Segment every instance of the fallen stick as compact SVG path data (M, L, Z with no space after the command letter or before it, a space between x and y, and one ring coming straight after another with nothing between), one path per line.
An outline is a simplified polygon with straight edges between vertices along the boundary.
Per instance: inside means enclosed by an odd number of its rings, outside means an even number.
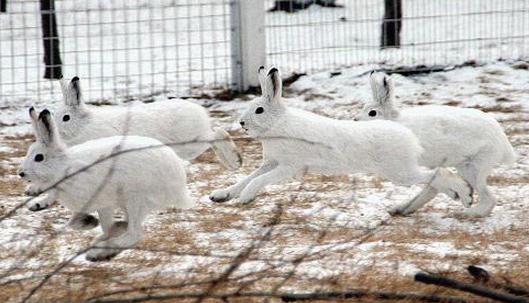
M516 286L509 284L496 282L494 281L490 281L491 276L489 272L482 268L474 265L467 266L467 271L479 282L490 285L495 288L499 288L504 290L514 295L519 296L529 296L529 290L521 287Z
M365 290L367 291L357 290L359 291L345 292L312 293L302 294L285 294L281 295L282 301L289 302L311 300L329 300L334 301L340 299L347 299L367 297L371 297L382 300L407 300L427 302L437 302L456 303L473 302L463 298L452 296L429 295L414 293L385 292L381 291L373 291Z
M424 273L417 273L415 276L415 281L421 282L427 284L432 284L442 286L467 292L480 296L503 302L518 303L529 303L529 299L509 294L500 293L488 288L477 285L461 282L453 279L447 278L441 276Z
M343 292L300 293L284 293L262 292L242 292L214 293L206 294L203 292L184 292L169 294L150 294L127 297L88 300L88 302L122 303L129 302L160 301L179 299L205 298L214 299L247 298L276 298L280 299L284 302L290 302L308 300L333 301L347 299L367 297L372 297L377 299L394 301L399 300L408 300L427 302L465 303L475 302L474 301L452 296L425 295L413 293L404 293L384 292L364 290L355 290L357 291Z

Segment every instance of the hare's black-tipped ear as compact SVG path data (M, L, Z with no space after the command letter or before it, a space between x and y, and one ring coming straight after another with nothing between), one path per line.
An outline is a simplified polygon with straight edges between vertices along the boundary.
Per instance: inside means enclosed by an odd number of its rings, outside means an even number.
M273 67L268 71L266 81L266 88L267 94L271 101L272 100L278 100L281 98L282 92L282 82L279 70L275 67Z
M77 105L80 103L81 99L81 91L79 81L79 77L75 76L71 81L72 88L74 89L77 103Z
M37 127L38 116L36 111L34 107L32 105L29 109L29 114L32 126L35 133L36 135L38 126Z
M258 78L260 85L262 94L264 95L265 93L265 79L266 77L265 72L265 68L264 66L260 66L258 69Z
M277 68L275 67L273 67L268 71L267 76L271 76L272 74L277 73L279 72Z
M69 83L63 80L61 80L61 85L63 94L63 98L66 105L68 106L72 106L74 107L80 105L82 102L82 92L80 84L80 80L78 76L74 76Z
M39 114L38 118L36 131L37 139L46 145L51 145L58 144L59 140L56 127L50 111L45 109Z
M383 73L375 73L370 76L370 84L372 92L373 101L378 104L382 106L390 105L393 101L393 83L391 77Z
M32 105L29 109L29 112L30 118L34 118L38 117L36 115L36 111L34 107Z
M38 119L42 122L44 126L46 131L49 133L51 133L51 114L49 110L48 109L44 109L39 115Z

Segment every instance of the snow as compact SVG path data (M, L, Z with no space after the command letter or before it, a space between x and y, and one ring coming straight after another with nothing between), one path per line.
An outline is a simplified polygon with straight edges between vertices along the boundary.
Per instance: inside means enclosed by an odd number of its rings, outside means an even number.
M188 211L166 210L150 215L145 222L145 238L136 249L125 251L112 261L95 264L84 260L84 255L77 256L66 269L95 270L114 273L113 279L104 280L109 290L131 285L143 285L155 277L165 281L191 281L215 277L228 268L230 260L253 244L260 243L233 274L235 278L262 271L271 279L295 269L294 277L282 289L302 290L332 288L327 280L342 279L348 282L368 272L376 279L382 280L396 276L409 279L418 271L460 270L474 262L492 272L502 272L529 261L529 241L527 237L529 204L523 199L529 196L529 71L519 62L505 60L412 76L394 75L397 100L405 107L426 104L449 104L460 107L477 107L488 111L502 124L520 158L514 166L496 168L490 189L500 202L488 218L472 220L459 216L463 209L461 204L441 195L410 217L391 217L387 210L409 199L420 190L420 186L404 187L364 174L337 177L311 176L270 186L250 205L241 205L234 201L221 204L212 203L208 197L212 190L229 186L259 166L260 148L255 142L238 141L245 163L243 168L233 172L227 171L214 160L200 158L188 165L189 189L198 206ZM340 56L352 64L369 61L373 63L337 69L333 75L327 70L307 74L284 89L289 105L338 119L351 119L370 97L367 72L388 66L377 63L383 56L389 64L432 62L458 62L463 58L488 58L505 53L505 45L480 42L470 55L461 52L466 46L449 44L438 46L424 45L414 50L362 52L356 57L343 51ZM0 282L42 275L89 244L99 231L72 231L64 228L70 213L58 205L34 214L24 207L16 211L13 217L0 221ZM56 86L50 98L20 97L19 92L35 94L35 87L16 86L0 93L0 153L1 157L0 217L24 201L23 185L13 173L20 162L25 146L18 137L32 133L26 110L28 106L55 108L61 100ZM245 137L236 120L253 96L249 95L227 102L209 99L191 99L209 109L218 125L229 130L237 137ZM483 35L505 34L509 26L495 28L478 23L467 32L466 24L457 23L452 27L442 27L438 34L447 39L458 39L482 27L488 29ZM321 20L340 17L344 12L349 18L357 14L352 7L330 11L313 8L287 17L302 23L315 16ZM307 55L295 60L287 56L271 56L285 75L321 59ZM348 33L347 39L355 39L367 45L377 45L379 21L372 21L364 29ZM178 85L187 85L186 78L163 80L155 76L155 88L171 87L170 92L153 97L154 101L162 100L178 91ZM85 1L70 18L83 15L80 9L127 5L128 1L116 2ZM470 8L492 9L492 1L469 1L465 4L452 2L459 12L468 13ZM410 0L405 4L415 7L418 15L436 12L449 3L440 1L431 7ZM127 84L118 78L111 79L120 85L110 106L123 106L122 88L138 86L137 78ZM4 43L9 38L4 30L0 30L2 45L2 82L11 77L6 66ZM93 92L99 92L102 80L92 79L83 85ZM81 64L78 75L101 72L101 64L94 64L91 71ZM277 35L274 41L283 41L294 32L271 29ZM131 14L137 13L138 8L155 2L140 0L130 5ZM525 1L502 1L508 9L525 7ZM281 23L287 15L279 12L269 17L269 24ZM515 25L524 14L501 14L498 21L509 17ZM379 12L368 5L366 18L378 18ZM406 26L403 33L404 40L414 35L413 26ZM270 44L270 52L283 52L283 43ZM269 225L278 208L282 211L278 225ZM161 68L131 65L131 72ZM529 30L521 27L507 34L517 35ZM320 41L324 47L332 42L332 36ZM485 22L485 18L469 17L467 21ZM299 32L303 35L323 33L312 33L310 27ZM293 39L290 48L305 47ZM259 242L269 229L270 240ZM254 286L261 289L270 285L258 282ZM4 98L16 90L16 98ZM114 91L105 91L106 97L113 97ZM4 28L6 21L0 17L0 28ZM295 266L294 262L303 256L307 257ZM63 28L73 36L74 28ZM74 52L66 56L70 65ZM138 93L152 89L138 87ZM518 48L514 47L511 52L517 56ZM83 23L93 17L83 16ZM318 61L319 69L327 63ZM219 75L218 82L227 80ZM90 288L89 282L80 286Z
M457 215L464 209L460 203L441 195L411 217L391 217L387 210L407 200L420 190L419 186L405 187L397 186L373 176L358 174L335 178L311 176L271 186L251 204L242 206L235 201L219 204L211 203L207 197L212 190L233 184L257 166L260 149L254 143L243 146L245 167L235 172L226 171L215 162L194 161L187 166L192 196L199 201L197 208L187 211L163 211L149 216L145 224L147 236L142 243L152 243L153 248L140 243L139 248L122 253L112 262L96 264L85 261L83 255L76 257L69 266L89 268L129 270L126 281L147 281L151 275L186 280L210 277L227 269L229 260L263 237L268 228L272 228L270 240L260 243L232 275L251 281L248 275L259 271L285 274L295 269L294 277L302 283L345 277L368 271L376 275L392 274L406 279L420 270L458 270L478 259L496 273L526 261L529 244L526 237L519 238L518 232L529 227L525 215L529 208L522 198L529 196L529 187L526 178L529 166L527 97L529 80L529 70L513 68L511 62L498 62L485 65L409 77L396 75L396 95L403 107L454 102L463 107L497 108L490 113L503 124L520 158L513 167L498 167L493 176L507 180L490 186L499 203L490 217L472 221ZM43 212L32 213L23 208L13 217L0 222L0 246L24 255L35 249L38 253L27 257L20 270L5 278L28 277L28 272L41 273L49 266L70 258L99 233L95 230L83 233L63 229L69 215L63 208L56 206ZM289 105L302 108L339 119L350 119L370 96L366 72L371 66L343 70L341 75L331 77L327 71L303 77L285 89ZM215 123L227 129L233 128L238 115L244 110L247 100L237 99L230 102L216 102L209 100L195 100L200 104L208 104L209 111L221 113ZM0 133L3 138L13 134L12 128L23 134L31 132L24 110L15 109L10 112L0 112L0 119L12 119L16 125L2 129ZM3 204L8 210L25 199L21 192L14 196L2 196ZM7 255L0 262L0 268L9 268L18 262L16 257ZM278 226L267 225L279 205L283 212ZM16 166L21 158L13 157L5 160L7 167ZM305 285L303 289L322 289L322 285ZM282 290L295 289L297 284L286 284ZM19 181L15 176L4 176L3 180ZM304 261L295 266L291 262L305 256ZM245 137L239 129L234 135ZM6 153L14 148L6 144ZM503 111L503 107L517 109Z
M64 75L69 78L77 75L86 80L86 99L103 103L124 102L143 97L147 99L201 92L214 88L227 88L231 82L231 46L230 1L187 1L164 0L110 1L90 0L86 1L57 1L56 6ZM280 12L266 13L267 63L279 65L285 74L326 70L361 64L412 65L459 64L468 60L487 61L503 58L526 58L529 54L529 48L525 47L529 23L523 21L528 18L529 6L525 0L495 1L491 0L437 1L425 6L421 0L406 1L403 8L402 47L397 50L379 50L380 22L383 11L383 0L372 1L341 1L345 8L325 9L315 5L294 14ZM42 47L38 1L15 1L8 3L8 13L0 17L0 78L1 82L0 99L11 106L26 106L38 98L48 101L60 99L60 90L56 81L42 81ZM264 6L271 7L274 1L268 0Z

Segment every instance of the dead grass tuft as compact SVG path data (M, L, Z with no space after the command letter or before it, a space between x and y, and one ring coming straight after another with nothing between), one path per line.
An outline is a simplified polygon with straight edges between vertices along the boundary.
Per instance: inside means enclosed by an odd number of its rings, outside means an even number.
M493 112L512 113L517 113L521 111L522 111L522 107L520 104L510 105L512 106L507 106L503 104L495 104L497 105L489 106L490 107L476 106L472 107L480 110L484 112Z
M501 185L501 186L517 184L529 184L529 176L508 177L499 175L492 175L494 176L489 176L487 179L488 183L492 185Z

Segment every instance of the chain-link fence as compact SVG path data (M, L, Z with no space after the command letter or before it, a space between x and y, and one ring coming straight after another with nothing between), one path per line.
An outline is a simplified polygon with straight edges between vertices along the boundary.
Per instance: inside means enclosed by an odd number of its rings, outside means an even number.
M212 86L228 86L231 71L230 44L229 1L215 0L206 1L156 0L109 1L93 0L85 1L63 0L52 1L48 0L33 1L7 0L6 13L0 13L0 54L1 58L0 93L1 99L14 97L31 98L46 98L58 91L57 82L44 80L45 69L42 60L44 53L43 41L57 44L62 67L61 73L66 77L79 76L83 81L87 99L102 102L115 97L126 99L145 99L154 95L172 92L187 94L197 87ZM47 20L56 18L58 37L46 37L43 30L54 31L41 26L54 26ZM43 4L55 3L54 7L42 9ZM58 62L50 62L49 66L57 66ZM51 56L50 61L57 60L57 56Z
M377 0L327 1L336 7L327 8L307 0L294 0L274 12L266 14L267 59L287 71L307 72L360 64L392 64L414 66L420 65L457 64L468 60L485 61L525 57L529 55L529 50L526 46L529 40L529 1L519 0L472 0L458 1L444 0L436 1L414 0ZM381 49L382 32L384 15L386 24L398 23L398 26L388 27L392 34L400 37L400 47ZM279 1L267 1L267 8L274 8Z
M525 0L467 0L463 1L387 0L291 0L287 1L267 0L199 0L149 0L114 1L92 0L85 1L63 0L0 0L6 11L0 14L0 97L3 102L19 103L21 99L58 99L58 83L45 79L46 73L60 73L67 77L78 75L83 81L87 100L104 103L114 98L125 100L149 100L158 95L196 95L213 88L243 88L255 84L256 79L244 81L261 64L277 64L284 74L332 69L359 64L423 65L456 64L470 60L485 61L528 57L529 2ZM253 16L265 14L264 22L249 17L254 9ZM381 44L387 42L400 46L381 49ZM56 71L44 69L43 57L47 58L48 68L60 68ZM246 39L233 39L246 30ZM267 42L261 47L260 40Z

